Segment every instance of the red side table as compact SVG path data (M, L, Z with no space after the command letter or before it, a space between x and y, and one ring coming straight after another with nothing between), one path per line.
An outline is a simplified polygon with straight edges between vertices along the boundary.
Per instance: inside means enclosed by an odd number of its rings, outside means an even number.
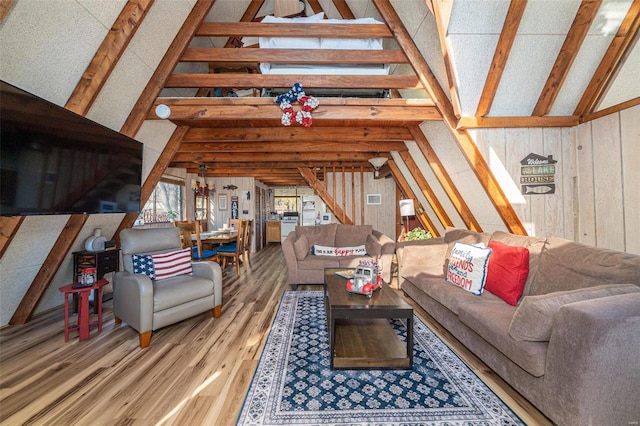
M63 293L65 298L65 304L64 308L65 318L65 342L69 341L69 332L73 330L78 330L79 340L81 341L89 338L89 326L98 324L98 333L102 328L102 307L103 287L110 282L106 280L98 280L89 286L83 286L79 283L72 283L59 288L59 291ZM69 327L69 295L77 294L79 298L78 309L78 313L77 326ZM94 301L97 305L97 321L89 324L89 301L90 295L93 290L97 290L97 296Z

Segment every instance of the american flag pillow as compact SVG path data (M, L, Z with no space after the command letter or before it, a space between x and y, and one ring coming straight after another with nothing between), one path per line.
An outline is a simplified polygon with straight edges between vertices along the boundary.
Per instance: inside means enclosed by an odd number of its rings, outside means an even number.
M151 255L142 255L132 254L133 268L133 274L144 274L148 276L152 280L156 279L154 264L153 259Z
M185 274L192 274L191 257L191 248L185 248L177 251L152 255L156 279L162 279Z

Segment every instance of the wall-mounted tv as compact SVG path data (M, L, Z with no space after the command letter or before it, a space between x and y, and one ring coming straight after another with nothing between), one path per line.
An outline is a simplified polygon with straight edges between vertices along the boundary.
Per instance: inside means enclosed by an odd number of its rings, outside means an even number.
M135 140L0 80L0 216L13 216L49 214L82 214L140 212L140 198L142 167L142 144Z

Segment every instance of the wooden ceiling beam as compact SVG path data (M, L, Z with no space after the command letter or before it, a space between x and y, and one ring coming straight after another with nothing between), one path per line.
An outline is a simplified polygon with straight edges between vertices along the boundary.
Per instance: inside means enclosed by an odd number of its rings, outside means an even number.
M475 115L479 117L487 115L490 111L494 99L512 47L528 0L511 0L510 4L494 54L485 82Z
M549 116L539 117L519 116L517 117L511 116L509 117L463 117L459 119L456 125L456 129L481 128L515 128L538 127L573 127L579 124L579 116Z
M226 120L237 121L239 116L245 119L264 119L273 120L275 124L280 123L282 111L272 98L192 98L179 100L174 98L170 101L166 98L157 100L154 106L163 103L169 106L171 110L170 121L190 120L207 120L222 121ZM380 102L359 103L337 102L321 99L320 104L312 113L313 121L331 120L348 121L348 120L377 121L421 122L427 120L441 120L441 115L435 107L419 103L411 105L406 103ZM153 111L149 111L147 117L150 121L159 119Z
M356 18L351 9L348 5L346 1L347 0L333 0L334 5L338 11L342 19L354 19Z
M636 42L639 35L640 19L640 0L634 0L630 7L617 32L588 85L573 114L582 117L588 114L593 113L602 98L607 92L609 86L619 70L620 66L624 63L624 59Z
M4 20L4 19L7 15L12 6L13 6L14 0L3 0L1 1L0 2L0 25Z
M596 17L603 0L583 0L578 10L548 78L532 113L533 116L543 116L549 113L558 95L584 40L587 35L592 23Z
M224 67L224 62L243 63L249 63L254 64L262 62L275 63L314 64L330 63L335 64L385 64L408 63L408 59L400 49L376 50L307 49L248 48L244 49L224 48L188 48L180 59L180 62L212 62Z
M409 152L402 152L400 155L406 166L421 190L423 195L427 200L430 206L431 206L443 227L449 227L453 226L453 223L431 187L427 181L413 158Z
M319 168L326 167L337 167L345 165L343 161L317 161L311 162L307 161L291 162L280 162L282 161L266 162L262 161L258 166L272 170L285 169L301 167ZM206 172L207 176L213 176L219 168L240 169L247 169L256 168L255 164L248 162L241 162L234 161L225 163L212 162L204 164L209 168ZM172 161L167 167L183 168L194 172L200 173L198 167L202 162L193 163L188 161L176 162ZM363 160L359 161L350 161L349 164L355 167L372 167L368 161Z
M482 229L475 217L459 192L457 188L424 134L417 125L410 128L416 143L443 189L461 217L468 229L478 232L482 232Z
M373 140L361 141L352 141L347 144L341 141L336 142L332 141L328 141L302 142L293 140L289 142L230 142L226 141L214 142L182 142L178 152L191 152L195 153L212 151L217 152L234 152L238 153L267 151L270 152L367 152L372 153L386 151L405 151L407 148L404 142L394 141L377 141Z
M373 140L398 141L412 140L413 136L407 127L313 127L308 128L300 127L291 127L277 126L279 127L241 128L236 127L220 128L190 128L182 142L238 141L294 141L298 142L313 141L324 139L337 140L348 142L373 139Z
M209 12L216 0L198 0L183 23L180 29L167 50L129 114L124 124L120 129L120 133L134 138L147 116L154 102L164 87L167 79L170 75L178 61L188 46L197 30L200 26ZM206 86L202 85L194 87L199 88Z
M195 35L199 37L222 37L226 36L249 37L309 37L312 33L314 37L335 38L390 38L394 36L385 24L338 24L316 23L271 23L249 22L204 22L200 26Z
M416 196L411 187L398 167L394 160L389 160L387 164L396 183L405 197L406 198L410 198L414 200L414 205L416 213L416 216L424 229L428 230L435 237L439 237L440 235L433 223L424 210L424 208Z
M335 152L331 153L317 152L298 152L284 153L280 152L276 153L267 152L257 153L245 153L241 156L236 153L228 152L203 152L199 153L176 153L173 158L173 162L195 161L198 162L222 162L226 161L233 162L282 162L295 161L306 162L341 161L366 161L371 157L371 153L364 152ZM381 156L386 156L382 152Z
M217 88L291 88L292 82L298 82L306 89L333 89L337 88L358 89L417 89L421 88L416 75L329 75L261 74L172 74L166 81L164 86L168 88L198 88L202 87Z
M66 104L66 108L80 115L86 115L124 52L153 4L155 0L128 0L85 71Z
M527 235L526 230L500 185L487 164L474 141L466 130L456 129L457 121L452 106L445 93L439 85L438 81L410 36L397 14L388 0L372 0L384 20L392 30L398 44L408 57L414 70L419 77L424 88L435 103L443 118L444 123L448 128L452 136L486 193L508 230L512 233L522 235Z

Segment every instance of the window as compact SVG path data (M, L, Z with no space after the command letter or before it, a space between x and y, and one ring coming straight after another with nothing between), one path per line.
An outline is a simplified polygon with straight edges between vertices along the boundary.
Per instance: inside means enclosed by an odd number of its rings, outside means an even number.
M162 178L155 188L151 196L145 205L141 212L137 223L163 223L170 222L174 220L182 220L183 216L183 211L182 207L183 203L184 183L176 180Z

